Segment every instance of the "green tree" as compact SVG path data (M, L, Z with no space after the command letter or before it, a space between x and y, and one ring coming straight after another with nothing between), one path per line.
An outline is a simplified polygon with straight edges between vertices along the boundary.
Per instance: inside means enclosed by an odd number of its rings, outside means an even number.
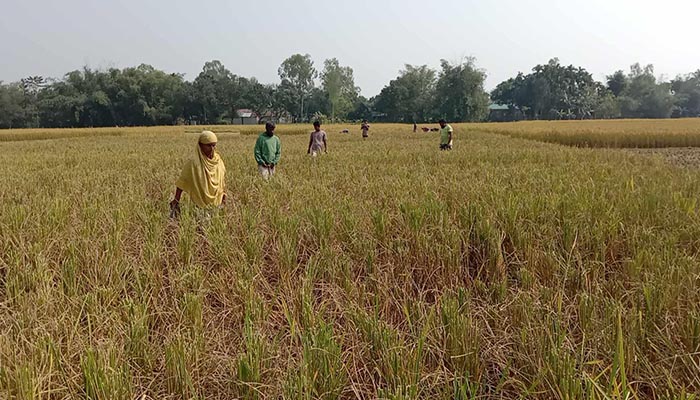
M278 70L279 75L283 84L293 89L293 93L298 105L298 113L292 113L299 118L303 118L304 114L304 100L309 95L311 90L314 86L314 80L319 75L313 66L313 62L309 54L302 55L300 54L294 54L282 62Z
M679 76L675 79L671 81L671 86L675 100L676 108L673 116L680 117L700 117L700 70L698 70L693 73L683 76Z
M38 105L41 126L46 127L76 127L80 126L81 116L83 112L86 96L78 91L74 86L65 81L56 81L40 92L39 96Z
M281 84L269 86L271 96L270 111L273 118L278 119L292 114L291 110L296 109L295 94L294 89L288 81L283 81Z
M373 102L377 112L385 114L388 121L406 122L423 121L430 119L434 114L433 107L435 92L436 72L425 65L421 66L414 66L406 64L404 69L400 71L400 75L395 79L389 82L376 97Z
M112 69L108 71L111 77L111 84L105 90L111 100L114 121L120 125L164 125L176 123L184 114L185 102L185 84L181 74L168 74L149 65L143 64L133 68L126 68L122 70Z
M555 58L545 64L535 66L530 74L526 75L520 73L515 77L499 84L491 94L491 99L499 103L510 106L520 111L531 119L558 119L589 118L593 116L600 102L600 97L606 90L602 85L594 81L591 74L584 69L579 67L560 65L559 60Z
M408 97L408 92L399 79L396 79L389 82L373 100L377 112L385 114L388 121L399 122L406 120L407 113L409 119L412 111L406 105L406 100Z
M25 110L23 105L25 101L24 94L21 84L16 83L4 84L0 81L0 128L12 128L23 127L26 125Z
M352 67L342 67L336 58L325 60L324 69L321 74L321 78L323 89L326 93L330 104L330 110L331 120L335 121L337 115L344 119L352 108L353 104L359 93L359 88L355 87Z
M620 103L622 117L627 118L668 118L672 113L674 106L674 99L671 93L671 84L666 82L658 82L654 74L654 68L652 64L648 65L643 68L637 63L630 67L630 72L627 78L629 83L625 89L618 98Z
M106 71L92 70L86 67L81 70L67 73L62 80L53 82L37 94L38 113L42 126L68 127L95 126L173 124L185 114L186 86L181 74L169 74L156 69L149 65L143 64L137 67L121 69L112 68Z
M247 79L243 78L240 81L240 90L242 106L250 109L260 117L261 117L272 110L273 97L274 91L274 85L264 85L258 82L256 78Z
M360 120L365 119L370 120L372 116L373 108L373 102L361 95L356 98L356 99L353 105L353 109L348 113L348 119L353 120Z
M486 76L485 72L476 68L474 59L470 58L458 65L451 65L447 60L441 60L441 71L436 84L435 95L435 109L440 116L451 121L477 121L484 120L488 114L489 97L483 87Z
M617 70L614 74L607 76L607 87L610 92L616 97L621 95L625 91L629 84L627 77L622 70Z
M605 119L618 118L621 116L621 109L620 104L617 98L612 92L608 91L600 97L597 105L595 111L595 118Z
M46 84L46 80L41 76L30 76L25 78L21 79L20 83L23 91L23 100L22 105L24 112L24 121L23 125L26 127L39 127L38 99L38 95L41 90Z
M52 103L57 106L70 108L70 110L57 110L54 116L61 120L65 120L66 115L70 114L71 126L79 127L112 126L116 124L114 117L114 110L112 100L107 93L108 88L113 85L112 75L85 67L83 69L70 72L64 76L62 83L53 94L59 97L54 103L45 97L43 107L47 107ZM51 111L44 108L44 112Z
M209 124L220 123L227 113L231 114L235 108L235 99L232 98L234 91L232 87L234 76L221 62L217 60L205 62L201 73L197 76L193 82L193 97L194 103L198 105L200 109L200 118L201 122Z
M329 115L330 104L330 100L327 92L320 88L314 87L310 91L305 112L302 119L309 120L315 118L320 115L325 116Z

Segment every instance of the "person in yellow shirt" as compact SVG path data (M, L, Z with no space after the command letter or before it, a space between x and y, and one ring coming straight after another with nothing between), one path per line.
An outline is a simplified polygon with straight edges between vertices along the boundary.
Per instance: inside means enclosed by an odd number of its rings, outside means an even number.
M440 131L441 138L440 145L440 150L451 150L453 145L453 129L443 118L438 121L441 128Z
M185 164L176 185L175 197L170 203L172 217L179 215L179 204L182 192L188 193L192 202L197 206L204 209L217 207L222 205L226 202L225 185L225 175L226 169L224 163L216 149L218 139L212 131L203 131L200 135L193 157Z

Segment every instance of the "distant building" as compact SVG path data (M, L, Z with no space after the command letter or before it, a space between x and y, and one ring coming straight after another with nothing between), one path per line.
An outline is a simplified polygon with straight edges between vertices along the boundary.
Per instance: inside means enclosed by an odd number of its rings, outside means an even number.
M510 106L493 103L489 107L489 111L488 122L499 122L517 121L525 119L523 113L515 108Z
M237 118L232 119L232 124L237 125L254 125L258 124L259 119L256 113L249 109L236 109Z

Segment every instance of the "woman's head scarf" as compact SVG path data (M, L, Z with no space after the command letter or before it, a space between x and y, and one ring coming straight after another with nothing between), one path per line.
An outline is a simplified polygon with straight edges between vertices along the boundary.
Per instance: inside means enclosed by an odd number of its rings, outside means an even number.
M204 131L200 134L199 139L199 143L202 144L206 144L217 143L217 140L218 141L216 136L213 132L209 131Z
M224 163L218 152L214 151L213 159L209 159L201 150L199 144L209 144L217 142L217 137L212 131L203 131L200 135L195 151L195 156L186 163L179 178L176 182L177 187L188 193L193 202L200 207L219 206L222 202L225 191L225 168Z

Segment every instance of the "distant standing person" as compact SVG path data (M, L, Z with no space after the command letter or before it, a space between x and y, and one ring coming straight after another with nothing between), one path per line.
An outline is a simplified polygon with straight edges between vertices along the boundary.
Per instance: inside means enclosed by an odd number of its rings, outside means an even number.
M177 217L179 213L179 202L183 191L187 193L194 204L201 208L207 208L219 206L225 203L226 199L225 188L225 175L226 169L224 163L216 149L217 141L216 135L210 131L203 131L200 135L193 157L185 163L179 178L176 182L175 198L170 202L171 212L171 217Z
M278 136L274 135L275 124L271 122L267 122L265 126L266 131L260 134L256 142L254 149L254 156L258 165L258 169L263 178L267 179L275 173L275 168L280 159L281 153L281 142Z
M309 154L313 157L316 157L322 149L327 154L327 136L326 132L320 129L321 125L322 124L318 121L313 122L314 130L310 135L310 139L307 154Z
M451 150L453 146L453 129L443 118L438 121L441 128L440 131L441 140L440 143L440 150Z
M416 133L417 131L417 125L414 121L413 128L413 133Z
M366 119L362 121L361 129L362 131L362 136L363 138L367 138L368 136L368 130L370 129L370 125L368 123Z

